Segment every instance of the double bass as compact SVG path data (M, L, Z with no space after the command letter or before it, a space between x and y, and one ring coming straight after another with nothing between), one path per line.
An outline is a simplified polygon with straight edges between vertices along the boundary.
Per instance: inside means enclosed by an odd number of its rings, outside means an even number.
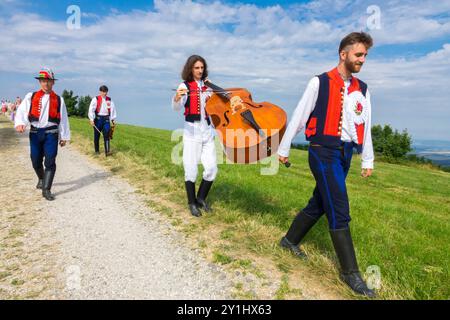
M270 156L276 152L286 129L287 116L285 111L280 107L269 102L254 102L251 94L246 88L232 88L224 89L208 81L204 84L214 91L206 105L206 110L210 116L216 130L222 143L227 158L235 163L242 163L246 164L258 161Z

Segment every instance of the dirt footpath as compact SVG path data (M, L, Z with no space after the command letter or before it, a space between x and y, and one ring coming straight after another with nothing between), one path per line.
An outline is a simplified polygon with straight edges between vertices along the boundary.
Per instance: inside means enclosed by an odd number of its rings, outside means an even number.
M164 218L147 207L143 198L125 181L112 175L69 146L59 149L57 160L57 171L52 191L57 199L52 202L46 201L35 187L37 181L29 157L28 134L17 135L6 118L0 118L0 299L219 299L231 298L232 284L225 272L202 258L199 253L189 248L184 237L175 231Z

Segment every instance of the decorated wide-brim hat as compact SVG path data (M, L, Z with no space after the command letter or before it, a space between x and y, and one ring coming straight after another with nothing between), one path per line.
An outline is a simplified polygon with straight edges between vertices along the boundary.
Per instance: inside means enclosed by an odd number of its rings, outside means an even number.
M39 71L39 75L34 79L42 80L40 79L57 80L54 76L54 74L52 70L48 68L43 68Z

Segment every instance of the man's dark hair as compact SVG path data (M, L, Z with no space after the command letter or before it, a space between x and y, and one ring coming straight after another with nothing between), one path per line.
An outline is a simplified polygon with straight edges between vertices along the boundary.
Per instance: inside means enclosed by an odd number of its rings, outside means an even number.
M363 32L352 32L343 38L340 43L339 50L339 54L343 49L344 51L347 47L356 43L360 43L364 44L367 50L371 48L373 45L373 40L371 36L367 33Z
M204 58L198 55L191 55L187 60L184 66L183 70L181 74L182 79L186 81L194 81L194 78L192 72L193 67L196 62L200 61L203 63L204 67L204 71L202 75L202 80L206 79L208 75L207 64Z
M108 92L109 91L107 86L103 85L99 88L99 91L104 92Z

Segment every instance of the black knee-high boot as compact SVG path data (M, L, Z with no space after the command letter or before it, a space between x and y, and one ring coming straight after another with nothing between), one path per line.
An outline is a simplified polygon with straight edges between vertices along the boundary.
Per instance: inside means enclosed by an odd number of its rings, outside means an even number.
M359 271L352 239L351 236L350 229L346 228L347 229L330 230L331 237L341 268L341 279L355 292L372 298L376 296L374 291L368 288L365 282L362 278Z
M193 216L199 217L201 216L201 212L200 211L197 207L197 205L195 193L195 183L190 181L185 181L185 185L187 194L188 202L188 206L190 211Z
M98 129L94 126L97 126L97 123L95 123L93 128L94 130L94 149L96 154L100 153L99 152L99 145L100 137L100 133L97 132Z
M38 182L36 186L37 189L42 189L43 185L44 171L44 170L42 167L38 169L35 169L35 172L38 178Z
M43 197L50 201L54 200L56 198L52 195L51 190L51 189L55 173L55 170L45 170L44 175L42 193Z
M108 139L104 141L105 151L105 156L111 155L110 154L110 140Z
M301 241L306 235L312 227L318 220L307 215L300 211L294 219L286 235L281 239L280 244L283 248L290 250L293 254L301 258L305 258L306 255L298 246Z
M210 190L213 183L213 181L209 181L202 179L197 195L197 204L206 212L211 212L212 210L206 202L206 198Z
M99 139L96 139L94 136L94 147L95 153L97 153L98 155L99 151Z

